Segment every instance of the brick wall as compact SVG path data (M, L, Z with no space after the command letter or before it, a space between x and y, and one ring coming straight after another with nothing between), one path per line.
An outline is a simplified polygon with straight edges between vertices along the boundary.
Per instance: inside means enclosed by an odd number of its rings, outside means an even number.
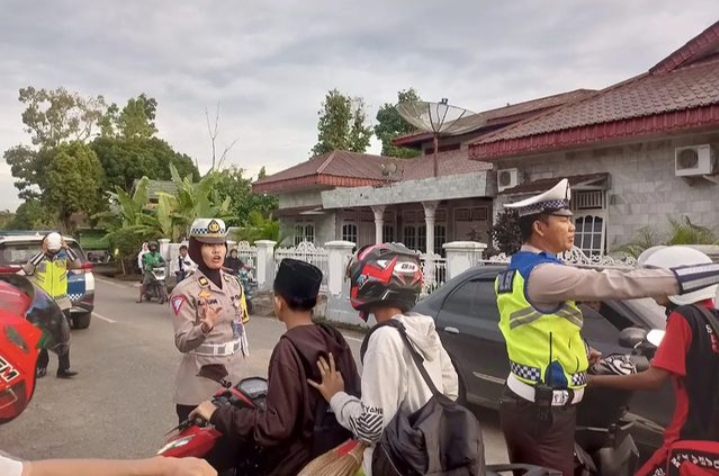
M529 180L585 174L600 172L609 172L611 176L607 199L608 207L606 244L609 250L630 240L635 232L642 227L652 225L660 233L668 230L668 216L678 218L685 214L694 223L706 226L719 231L719 186L701 178L695 179L692 184L674 175L674 151L676 147L709 143L719 147L719 133L713 133L638 144L633 144L587 151L562 153L524 158L521 162L515 159L500 162L495 168L517 167L526 174ZM507 201L507 196L498 196L495 202L494 211L496 215Z

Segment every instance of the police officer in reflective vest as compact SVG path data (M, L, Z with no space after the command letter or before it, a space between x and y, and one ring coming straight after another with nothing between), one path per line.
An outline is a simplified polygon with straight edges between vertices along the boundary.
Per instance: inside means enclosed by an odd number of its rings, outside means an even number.
M508 268L498 276L495 284L501 331L505 339L511 369L500 404L500 418L511 462L540 465L562 471L565 476L572 475L574 467L573 454L576 406L582 399L586 382L586 372L590 361L601 357L598 352L588 347L581 335L583 316L575 301L594 301L676 295L690 292L719 283L718 267L691 266L669 269L636 269L631 271L580 269L563 263L556 255L573 248L575 230L570 209L571 194L568 179L563 179L548 192L505 206L518 212L523 245L511 258Z
M174 324L176 348L183 354L176 380L174 401L179 421L183 422L200 403L210 398L226 383L237 384L242 374L244 357L250 354L245 328L249 318L243 290L238 278L224 272L222 268L227 252L225 223L218 219L197 219L191 226L189 238L189 256L197 266L197 272L179 283L174 289L170 298Z
M58 232L51 232L45 236L42 242L42 250L34 256L24 265L22 273L28 276L37 285L53 298L63 312L66 321L64 324L69 335L69 321L72 304L68 296L68 274L70 269L77 269L83 266L79 258ZM78 374L70 369L69 340L68 345L63 348L63 352L58 355L59 363L56 375L59 378L69 379ZM42 349L39 355L36 372L38 379L46 376L49 357L46 349Z

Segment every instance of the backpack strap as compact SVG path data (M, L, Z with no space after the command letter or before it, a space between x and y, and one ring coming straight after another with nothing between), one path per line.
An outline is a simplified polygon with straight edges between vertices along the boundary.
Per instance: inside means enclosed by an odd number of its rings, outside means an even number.
M424 360L415 347L413 343L406 333L406 329L403 323L395 319L391 319L385 322L375 325L363 340L360 352L362 363L368 346L370 336L377 330L382 327L387 326L394 328L398 331L423 379L431 391L434 396L444 395L437 388L428 373L424 365Z
M713 331L715 335L719 339L719 321L716 315L708 309L703 306L694 304L693 307L703 316L705 321L706 321Z

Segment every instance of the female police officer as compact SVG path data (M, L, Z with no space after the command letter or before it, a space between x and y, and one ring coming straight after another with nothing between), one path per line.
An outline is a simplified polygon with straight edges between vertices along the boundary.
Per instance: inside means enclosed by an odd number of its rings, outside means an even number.
M183 355L176 379L176 388L174 400L180 422L186 420L190 412L224 385L238 383L243 358L250 354L244 324L249 320L242 286L236 278L223 272L222 268L227 251L225 223L218 219L197 219L191 226L189 241L189 256L198 266L197 272L177 285L171 296L170 301L174 319L175 345Z

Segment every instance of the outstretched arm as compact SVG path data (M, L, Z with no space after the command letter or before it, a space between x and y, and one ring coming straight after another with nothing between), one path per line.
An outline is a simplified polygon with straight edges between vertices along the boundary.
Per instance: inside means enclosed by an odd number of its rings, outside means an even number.
M22 476L162 476L216 476L216 472L206 461L193 458L185 458L181 459L156 457L142 460L50 460L24 463Z

